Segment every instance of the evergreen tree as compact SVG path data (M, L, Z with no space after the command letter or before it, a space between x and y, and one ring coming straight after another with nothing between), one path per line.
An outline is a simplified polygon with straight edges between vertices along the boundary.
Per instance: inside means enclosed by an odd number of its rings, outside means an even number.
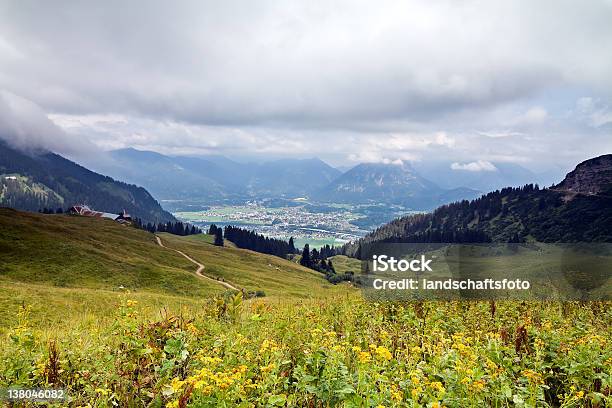
M215 233L214 245L218 246L222 246L224 245L223 230L220 228L216 228Z
M216 235L217 232L216 232L218 228L215 224L211 224L208 231L208 235Z
M311 251L311 255L310 257L312 262L316 262L321 259L321 258L317 249L316 248Z
M239 228L232 226L225 226L224 233L225 238L231 241L239 248L249 249L254 251L273 255L284 258L288 254L292 253L289 243L283 240L266 237L249 230Z
M290 237L288 244L289 246L289 252L290 254L294 254L296 251L296 247L295 249L293 237Z
M302 252L302 256L300 262L301 265L307 267L311 268L311 264L310 251L309 244L305 244Z

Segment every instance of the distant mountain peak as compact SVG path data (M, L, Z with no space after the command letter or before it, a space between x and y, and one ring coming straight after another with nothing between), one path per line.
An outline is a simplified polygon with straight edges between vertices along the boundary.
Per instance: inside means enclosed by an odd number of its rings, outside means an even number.
M411 166L402 164L380 163L362 163L342 175L336 182L335 191L341 191L362 192L369 187L380 187L397 185L404 186L412 185L416 182L420 187L432 184L415 173Z
M578 194L595 195L604 191L608 191L612 189L612 154L607 154L591 159L585 161L577 165L575 169L566 175L565 179L560 183L552 188L555 190Z
M317 198L321 201L355 203L389 203L398 204L417 209L428 209L447 201L474 196L475 191L471 190L457 191L450 191L441 188L433 182L422 176L407 162L393 162L385 163L377 162L375 163L361 163L350 169L334 180L327 186L317 192Z

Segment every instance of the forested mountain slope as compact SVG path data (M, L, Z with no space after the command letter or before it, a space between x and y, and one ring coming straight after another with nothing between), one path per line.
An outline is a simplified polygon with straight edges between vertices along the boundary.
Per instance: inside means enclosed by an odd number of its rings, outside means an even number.
M345 246L345 253L354 256L359 244L384 241L391 242L511 242L535 241L544 242L612 242L612 155L604 155L581 163L559 184L547 189L541 189L536 185L530 184L517 188L509 187L489 193L471 201L464 200L440 207L431 213L407 216L393 221L379 228L356 243Z
M75 204L86 204L99 211L117 213L125 209L130 214L148 222L165 222L175 220L171 214L163 210L159 203L144 188L121 182L89 170L55 153L28 154L12 148L0 141L0 206L10 207L30 211L36 211L45 207L55 209L59 207L66 209Z

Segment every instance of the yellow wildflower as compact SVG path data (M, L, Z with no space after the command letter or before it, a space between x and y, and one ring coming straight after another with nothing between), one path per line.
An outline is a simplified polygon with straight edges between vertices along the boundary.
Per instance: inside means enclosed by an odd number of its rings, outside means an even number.
M391 397L394 401L398 402L402 401L403 397L403 393L396 385L392 385L390 390L391 396Z
M470 389L474 391L474 392L478 392L485 388L485 381L483 380L476 380L471 384Z
M176 392L180 390L185 382L180 380L176 377L172 379L171 384L171 385L173 392Z
M392 359L392 355L390 351L385 347L384 346L380 346L376 348L376 353L379 358L383 359L388 361Z
M272 363L268 364L270 365L265 366L261 366L260 369L263 372L261 373L266 373L270 372L276 368L276 364Z
M368 352L363 351L358 353L358 359L361 363L365 363L370 361L371 359L371 354Z
M388 340L390 337L388 332L384 330L381 330L380 335L381 340L384 341Z
M529 381L536 384L543 383L543 379L541 375L538 373L532 370L527 369L523 371L523 375L528 378Z
M429 386L434 390L440 392L445 392L445 389L442 383L438 381L434 381L429 384Z

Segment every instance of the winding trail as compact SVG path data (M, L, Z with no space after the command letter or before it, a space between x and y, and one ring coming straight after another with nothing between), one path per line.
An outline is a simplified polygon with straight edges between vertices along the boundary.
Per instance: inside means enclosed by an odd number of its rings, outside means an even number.
M161 239L158 235L155 235L156 240L159 245L164 248L172 250L180 254L191 262L197 265L197 269L195 273L198 277L212 281L225 287L231 290L240 291L242 290L225 281L218 280L209 276L205 275L202 273L205 268L203 264L195 260L183 252L182 251L167 247L164 245Z

